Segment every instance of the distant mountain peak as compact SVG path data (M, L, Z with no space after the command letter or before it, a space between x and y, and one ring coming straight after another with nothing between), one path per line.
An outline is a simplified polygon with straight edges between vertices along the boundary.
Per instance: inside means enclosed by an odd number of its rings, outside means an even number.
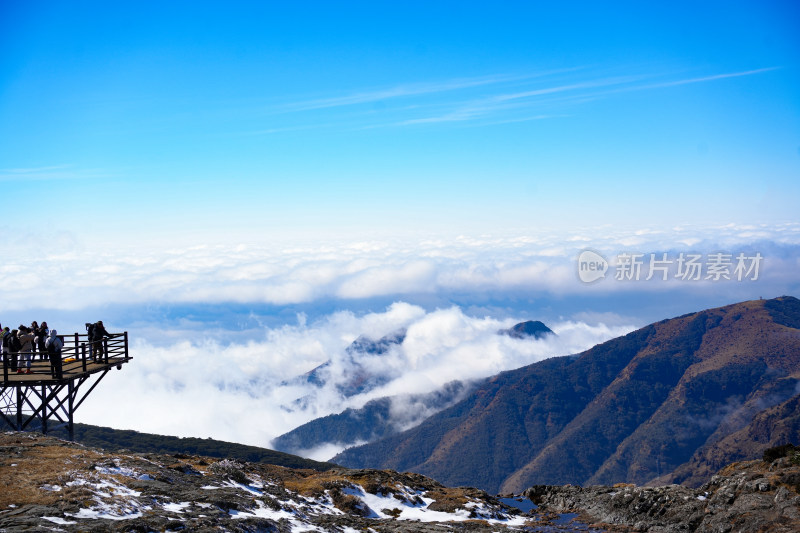
M539 339L549 335L556 335L553 331L543 323L540 321L529 320L515 325L511 328L498 330L498 334L505 335L517 339L523 339L531 337L535 339Z
M401 328L376 340L365 335L358 336L345 350L347 360L352 371L345 383L337 383L336 389L342 394L348 397L370 390L387 383L391 380L392 376L373 374L362 366L358 359L364 356L382 356L388 354L392 348L401 345L405 339L407 332L405 328ZM321 388L328 382L329 374L332 363L330 359L306 373L300 378L307 383Z
M359 353L377 355L382 355L386 353L393 347L401 344L405 339L407 331L405 328L401 329L386 335L377 340L371 338L364 335L360 336L347 347L346 352L351 355Z

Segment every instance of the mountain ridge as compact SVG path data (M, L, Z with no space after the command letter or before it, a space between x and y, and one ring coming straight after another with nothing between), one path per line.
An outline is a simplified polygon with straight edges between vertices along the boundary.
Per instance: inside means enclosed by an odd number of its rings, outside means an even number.
M84 445L115 451L185 454L191 454L217 458L225 458L256 463L265 463L292 468L302 468L323 471L340 466L328 462L316 461L277 450L208 438L204 439L193 437L178 437L78 423L74 423L74 442ZM48 435L56 438L67 439L67 428L61 427L48 430ZM7 431L15 430L0 420L0 429ZM41 426L35 423L30 430L38 430Z
M277 450L288 453L302 455L309 450L328 444L342 443L352 445L357 442L369 442L399 432L404 428L396 427L402 423L415 423L414 419L407 418L399 420L392 414L395 403L402 402L406 412L437 411L453 404L471 390L471 385L458 381L454 381L428 394L409 394L378 398L370 401L360 408L349 408L344 411L315 419L277 437L271 441L270 446Z
M706 448L749 425L757 414L791 399L800 380L800 300L784 296L771 300L751 300L659 321L575 355L550 359L489 378L465 399L406 432L342 452L331 460L346 466L378 466L402 470L414 470L451 484L466 484L497 492L515 492L536 484L631 482L641 484L658 479L698 484L702 480L677 470ZM724 452L717 450L719 461L731 462ZM777 444L770 437L765 444Z

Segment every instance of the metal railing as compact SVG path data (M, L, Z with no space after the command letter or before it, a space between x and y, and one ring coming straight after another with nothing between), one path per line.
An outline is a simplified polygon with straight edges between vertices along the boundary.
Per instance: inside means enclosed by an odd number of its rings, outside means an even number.
M91 369L89 365L94 363L107 365L116 363L121 359L126 361L130 358L128 350L128 332L121 333L111 333L100 341L90 341L87 334L57 335L64 343L61 352L62 372L66 373L69 368L70 373L80 372L84 373ZM50 356L47 351L31 351L3 354L3 381L8 382L10 378L17 376L17 369L27 370L27 355L31 358L31 374L42 374L51 375L52 363L48 360Z

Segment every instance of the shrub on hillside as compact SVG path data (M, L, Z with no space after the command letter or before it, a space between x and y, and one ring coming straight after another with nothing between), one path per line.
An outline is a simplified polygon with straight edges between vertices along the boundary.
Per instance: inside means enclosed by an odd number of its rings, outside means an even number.
M244 472L242 471L243 465L239 462L228 459L224 459L212 464L209 469L214 473L219 475L226 476L230 479L236 482L245 485L249 485L250 481Z
M779 446L770 448L763 452L763 461L770 463L780 458L794 455L794 452L800 452L800 448L790 443Z

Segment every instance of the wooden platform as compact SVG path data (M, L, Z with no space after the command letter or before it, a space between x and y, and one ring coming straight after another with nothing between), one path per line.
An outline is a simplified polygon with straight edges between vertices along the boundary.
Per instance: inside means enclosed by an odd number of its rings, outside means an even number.
M51 361L38 359L32 362L31 368L32 374L17 374L9 370L8 381L3 381L0 373L0 380L9 385L21 384L27 386L33 386L39 384L46 384L51 385L65 382L73 379L108 370L114 367L118 367L130 361L130 357L117 356L108 358L108 362L95 362L87 359L85 371L82 360L62 363L63 378L59 380L51 377Z

